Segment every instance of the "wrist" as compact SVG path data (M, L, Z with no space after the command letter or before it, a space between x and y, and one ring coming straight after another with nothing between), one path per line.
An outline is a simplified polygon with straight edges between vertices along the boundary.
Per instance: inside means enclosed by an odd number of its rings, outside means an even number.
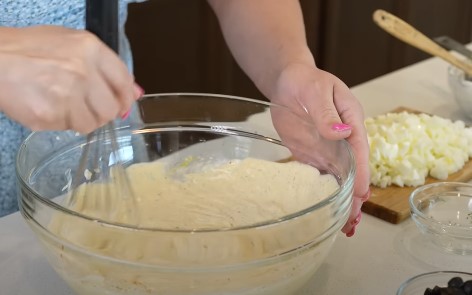
M307 46L298 50L290 48L291 53L280 49L278 54L274 61L270 63L272 66L265 67L265 71L261 71L259 76L254 79L256 85L265 96L270 99L272 98L278 86L278 83L288 70L296 66L302 66L316 68L316 64L313 56L308 47Z

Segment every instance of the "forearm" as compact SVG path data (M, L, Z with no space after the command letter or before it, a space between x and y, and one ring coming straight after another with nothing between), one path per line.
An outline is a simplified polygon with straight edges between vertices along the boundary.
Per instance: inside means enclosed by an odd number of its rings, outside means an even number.
M14 42L15 33L17 29L8 27L0 26L0 40L3 40L0 44L0 89L2 89L0 96L0 112L4 112L4 105L10 101L12 96L13 86L21 87L21 85L15 85L15 74L11 72L13 60L12 59L11 52L14 46Z
M302 14L299 2L294 0L208 0L217 15L226 40L237 62L265 95L269 97L279 75L286 66L292 63L314 64L314 59L307 46Z

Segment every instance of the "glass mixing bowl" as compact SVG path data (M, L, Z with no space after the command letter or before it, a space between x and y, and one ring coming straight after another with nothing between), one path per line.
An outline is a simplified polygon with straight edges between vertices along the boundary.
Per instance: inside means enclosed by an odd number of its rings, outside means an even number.
M29 136L20 147L17 159L20 211L42 244L49 262L60 276L79 294L96 295L116 294L205 295L211 294L278 295L296 294L313 276L324 260L340 230L347 220L351 206L355 166L352 152L346 141L327 141L316 132L313 125L284 107L245 98L205 94L164 94L146 96L138 103L143 122L117 128L118 143L126 165L164 160L177 164L189 156L196 156L205 163L252 158L275 162L285 162L295 159L318 168L322 174L333 174L340 188L322 200L313 199L313 203L297 211L252 224L234 227L197 229L155 228L112 223L63 207L61 200L77 167L82 147L86 144L86 138L73 132L36 132ZM176 202L185 199L187 195L175 195ZM259 186L271 186L271 178ZM191 165L190 169L199 170L200 165Z

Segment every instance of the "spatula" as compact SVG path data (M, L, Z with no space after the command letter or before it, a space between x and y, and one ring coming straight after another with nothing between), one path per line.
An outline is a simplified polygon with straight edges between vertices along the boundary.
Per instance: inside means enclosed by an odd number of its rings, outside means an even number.
M373 15L373 20L378 26L398 39L423 51L434 56L439 57L458 68L462 70L466 73L466 76L472 76L472 65L458 58L416 29L412 26L401 19L383 10L376 10Z

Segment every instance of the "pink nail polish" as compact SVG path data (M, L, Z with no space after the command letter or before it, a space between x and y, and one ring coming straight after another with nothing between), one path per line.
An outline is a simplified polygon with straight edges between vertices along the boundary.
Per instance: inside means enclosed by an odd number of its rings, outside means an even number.
M136 100L142 97L145 93L144 89L139 85L135 83L135 88Z
M352 129L350 125L345 124L341 123L337 123L332 125L332 130L340 132L348 131Z
M129 110L121 116L122 120L125 120L129 117L130 113L131 110Z
M352 237L355 233L355 227L354 227L351 229L352 230L347 233L346 234L347 237Z
M356 218L352 221L351 220L351 225L355 227L357 225L360 223L362 216L362 212L359 212L359 213Z
M140 96L143 96L145 93L144 89L140 86L138 85L139 90L140 92Z

